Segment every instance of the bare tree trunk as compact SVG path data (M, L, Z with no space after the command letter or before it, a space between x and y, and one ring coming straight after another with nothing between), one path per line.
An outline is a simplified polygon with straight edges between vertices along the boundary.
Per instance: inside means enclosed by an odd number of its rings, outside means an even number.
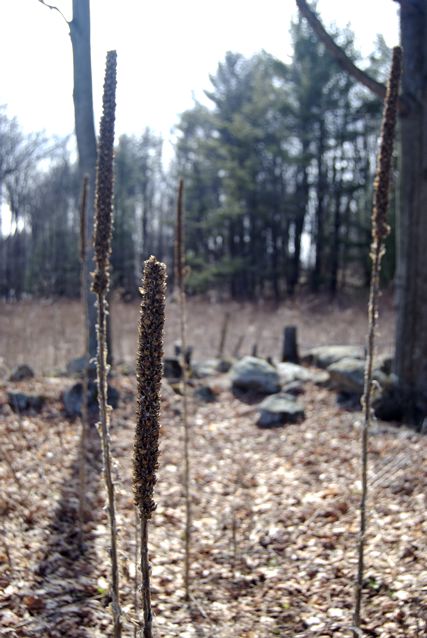
M324 268L324 242L325 220L325 172L324 162L325 140L325 126L323 120L319 121L319 134L317 160L318 181L317 182L317 199L316 222L315 241L316 253L314 269L312 275L312 291L317 292L321 286Z
M96 169L97 153L93 106L90 40L90 15L89 0L73 0L73 19L69 24L73 55L74 83L73 95L75 119L75 128L78 151L80 176L88 175L89 183L87 206L86 233L87 238L86 265L87 280L86 285L86 298L87 316L89 331L88 339L89 359L95 359L97 350L96 329L96 317L95 296L91 290L90 274L94 269L92 235L94 212L95 175ZM95 377L95 368L91 366L90 376Z
M409 108L401 118L401 201L399 221L399 231L397 289L398 317L396 344L395 369L406 397L406 416L410 421L420 424L427 414L427 262L424 249L427 244L427 38L427 0L412 2L401 3L401 40L403 51L403 65L402 88L403 97Z
M306 164L302 169L300 181L297 186L297 190L296 195L297 199L296 204L297 208L294 228L293 247L293 253L290 265L290 273L287 286L288 292L292 297L295 292L295 289L298 284L300 274L301 258L301 243L309 195L308 169ZM308 143L304 139L302 149L302 154L304 158L308 152Z

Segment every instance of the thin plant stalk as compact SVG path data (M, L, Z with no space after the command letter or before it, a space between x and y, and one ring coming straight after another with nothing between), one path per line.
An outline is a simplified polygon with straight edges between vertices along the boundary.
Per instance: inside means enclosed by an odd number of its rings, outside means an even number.
M139 610L139 602L138 591L139 583L138 574L139 552L140 529L139 520L139 514L137 509L135 506L134 511L134 517L135 539L134 562L135 567L134 590L134 611L136 618L138 618ZM134 630L134 638L137 638L137 626L135 623Z
M393 147L397 113L398 95L401 61L401 49L397 46L393 51L393 57L391 71L386 94L381 135L381 139L377 170L374 186L374 202L372 214L372 231L371 252L372 268L368 314L369 323L364 382L364 392L362 401L364 417L361 439L361 482L362 486L361 495L359 533L357 552L357 565L353 627L353 634L355 638L361 636L361 612L364 572L364 562L367 522L368 474L368 445L371 420L373 373L376 328L378 315L378 304L381 264L381 260L384 253L384 243L389 231L387 223L387 213L390 177L392 166Z
M188 379L188 369L186 357L187 347L186 297L185 290L185 269L184 214L184 183L182 178L179 183L177 209L175 247L175 280L178 288L180 325L181 353L181 365L183 373L182 398L182 420L184 432L184 482L185 504L185 529L184 533L185 545L184 568L184 580L185 600L190 601L190 576L191 554L191 531L192 519L191 496L191 473L189 445L190 441L190 430L188 416L188 395L187 391Z
M148 552L148 523L156 506L153 497L157 477L159 446L160 418L160 392L163 369L163 335L165 308L166 266L152 257L144 263L144 268L139 329L138 351L136 368L137 378L137 407L133 462L133 481L134 501L140 517L140 547L141 587L144 619L143 638L152 638L152 619L149 557Z
M231 317L231 313L227 311L224 316L221 330L220 341L217 356L220 360L224 355L225 345L228 331L229 323Z
M148 521L144 516L141 520L140 532L141 536L141 566L142 588L142 595L144 619L143 638L152 638L152 619L151 597L150 574L150 570L148 550Z
M96 181L95 216L94 246L95 252L95 270L93 278L93 290L97 297L97 339L98 343L97 358L97 372L99 419L99 427L102 441L104 477L106 486L110 529L111 587L113 626L113 638L120 638L122 629L119 590L119 571L117 541L117 532L114 483L112 473L109 430L111 409L107 400L107 380L108 376L107 353L107 325L108 305L107 298L110 280L109 273L109 262L111 251L113 195L113 164L116 74L116 51L109 51L107 57L103 98L103 111L101 119Z
M82 547L83 539L83 532L86 507L86 445L88 422L88 407L87 403L88 389L88 321L86 301L87 290L86 237L86 215L89 177L85 174L83 181L80 208L80 250L81 272L81 298L84 321L84 361L82 385L81 431L79 459L79 500L80 544Z

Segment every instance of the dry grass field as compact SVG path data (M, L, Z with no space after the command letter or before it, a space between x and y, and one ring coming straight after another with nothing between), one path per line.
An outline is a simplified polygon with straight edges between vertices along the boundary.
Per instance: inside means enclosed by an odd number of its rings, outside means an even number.
M258 355L280 358L283 326L294 324L298 326L299 342L302 351L318 345L340 344L365 345L367 326L366 294L356 298L331 302L327 297L303 297L277 306L264 301L258 304L216 303L201 299L190 299L188 305L188 325L189 343L193 346L195 360L214 356L218 349L222 324L226 312L231 313L224 354L232 355L241 340L239 355L249 354L254 344L258 344ZM65 367L66 362L83 352L83 325L80 302L76 301L23 301L19 303L0 303L0 356L9 369L20 363L27 363L39 374L50 374ZM136 331L139 309L138 302L127 304L113 301L111 310L115 361L133 365L136 345ZM378 351L391 351L393 346L395 314L391 295L385 295L381 298L378 343ZM170 300L167 306L165 352L171 354L179 333L178 305Z

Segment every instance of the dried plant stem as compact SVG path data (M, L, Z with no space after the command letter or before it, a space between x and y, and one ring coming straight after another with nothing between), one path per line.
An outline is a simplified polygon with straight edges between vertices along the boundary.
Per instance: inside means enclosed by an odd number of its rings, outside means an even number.
M369 323L364 383L363 406L364 417L361 441L361 482L362 486L361 495L359 533L357 552L357 566L353 628L353 634L355 638L360 637L361 611L364 571L364 561L367 521L368 473L368 446L371 417L373 372L373 367L375 348L375 338L378 313L378 302L381 265L381 259L384 252L384 241L389 231L386 218L388 205L388 197L397 109L399 80L400 76L401 50L397 46L393 51L393 58L391 72L386 95L377 172L375 183L374 205L372 215L372 235L371 250L372 268L368 314Z
M184 207L183 203L184 189L184 183L182 178L179 183L177 209L175 249L175 278L177 283L179 294L181 354L181 365L183 373L182 402L182 420L184 432L184 481L185 503L185 528L184 587L186 600L190 601L190 575L191 553L191 531L192 519L191 496L191 474L189 445L190 441L190 432L188 416L188 395L187 391L188 381L188 367L185 355L187 351L187 332L185 282L184 239Z
M150 573L148 550L148 520L142 517L140 529L141 537L141 565L142 587L143 606L144 616L144 625L143 634L144 638L152 638L152 611L151 606Z
M108 511L110 527L111 589L114 638L120 638L122 629L119 593L119 576L115 498L115 491L112 473L109 430L111 409L107 401L107 380L108 376L107 353L107 322L108 308L107 297L109 286L109 261L111 250L113 181L113 160L116 76L116 51L109 51L107 57L103 98L103 112L101 120L96 181L95 222L94 242L96 267L93 279L93 290L97 297L97 370L99 421L102 443L104 476L107 494Z
M89 178L85 174L83 181L80 208L80 251L81 273L81 299L84 321L84 362L82 386L81 430L79 457L79 523L80 545L82 548L83 540L83 534L86 505L86 445L88 421L88 408L87 404L88 388L88 321L86 299L88 291L87 279L86 248L86 214Z
M231 312L225 312L221 330L220 341L217 356L220 360L224 355L225 345L226 341L229 323L231 316Z
M136 618L138 618L139 606L138 588L139 584L138 573L139 553L138 549L139 543L140 530L139 521L139 517L137 508L135 506L134 511L134 516L135 538L134 561L135 568L134 589L134 611ZM138 632L136 624L134 627L134 638L137 638L137 634Z
M107 400L107 386L108 368L106 358L107 343L106 336L106 325L107 303L103 294L97 293L97 299L98 323L97 328L98 350L97 356L98 386L99 421L102 441L104 478L106 486L110 527L110 552L112 572L111 577L112 608L115 638L121 638L121 628L119 594L119 575L117 541L117 530L115 506L115 490L112 472L109 429L110 425L110 407Z
M151 256L144 264L144 270L139 330L139 339L136 369L137 375L137 414L134 446L133 469L133 481L134 501L140 515L140 539L141 543L140 556L142 595L144 618L143 638L152 638L152 618L150 584L150 572L148 552L148 521L156 507L153 497L157 478L156 473L158 466L160 419L160 391L163 367L163 333L165 310L166 267Z
M184 453L185 509L186 513L185 524L185 564L184 583L186 600L190 600L190 589L191 537L192 514L191 501L191 478L190 455L189 447L190 441L190 431L188 417L188 394L187 390L188 382L188 366L183 353L182 358L183 379L182 402L182 416L184 428ZM181 333L182 353L187 352L186 327L186 304L185 293L182 289L180 293L180 315Z

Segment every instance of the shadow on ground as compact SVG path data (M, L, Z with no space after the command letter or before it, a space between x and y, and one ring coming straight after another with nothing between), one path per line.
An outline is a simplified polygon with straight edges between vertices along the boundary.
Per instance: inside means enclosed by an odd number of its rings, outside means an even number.
M83 534L80 533L79 500L79 453L77 453L62 487L61 496L52 521L48 529L49 535L43 557L36 567L33 588L34 609L29 608L35 616L34 625L26 629L26 634L55 638L65 637L84 638L90 635L86 629L93 625L93 616L100 607L100 600L106 604L105 595L97 590L95 572L97 561L94 541L97 522L95 513L101 510L100 480L102 468L100 439L94 425L89 428L86 447L86 504L83 529Z

